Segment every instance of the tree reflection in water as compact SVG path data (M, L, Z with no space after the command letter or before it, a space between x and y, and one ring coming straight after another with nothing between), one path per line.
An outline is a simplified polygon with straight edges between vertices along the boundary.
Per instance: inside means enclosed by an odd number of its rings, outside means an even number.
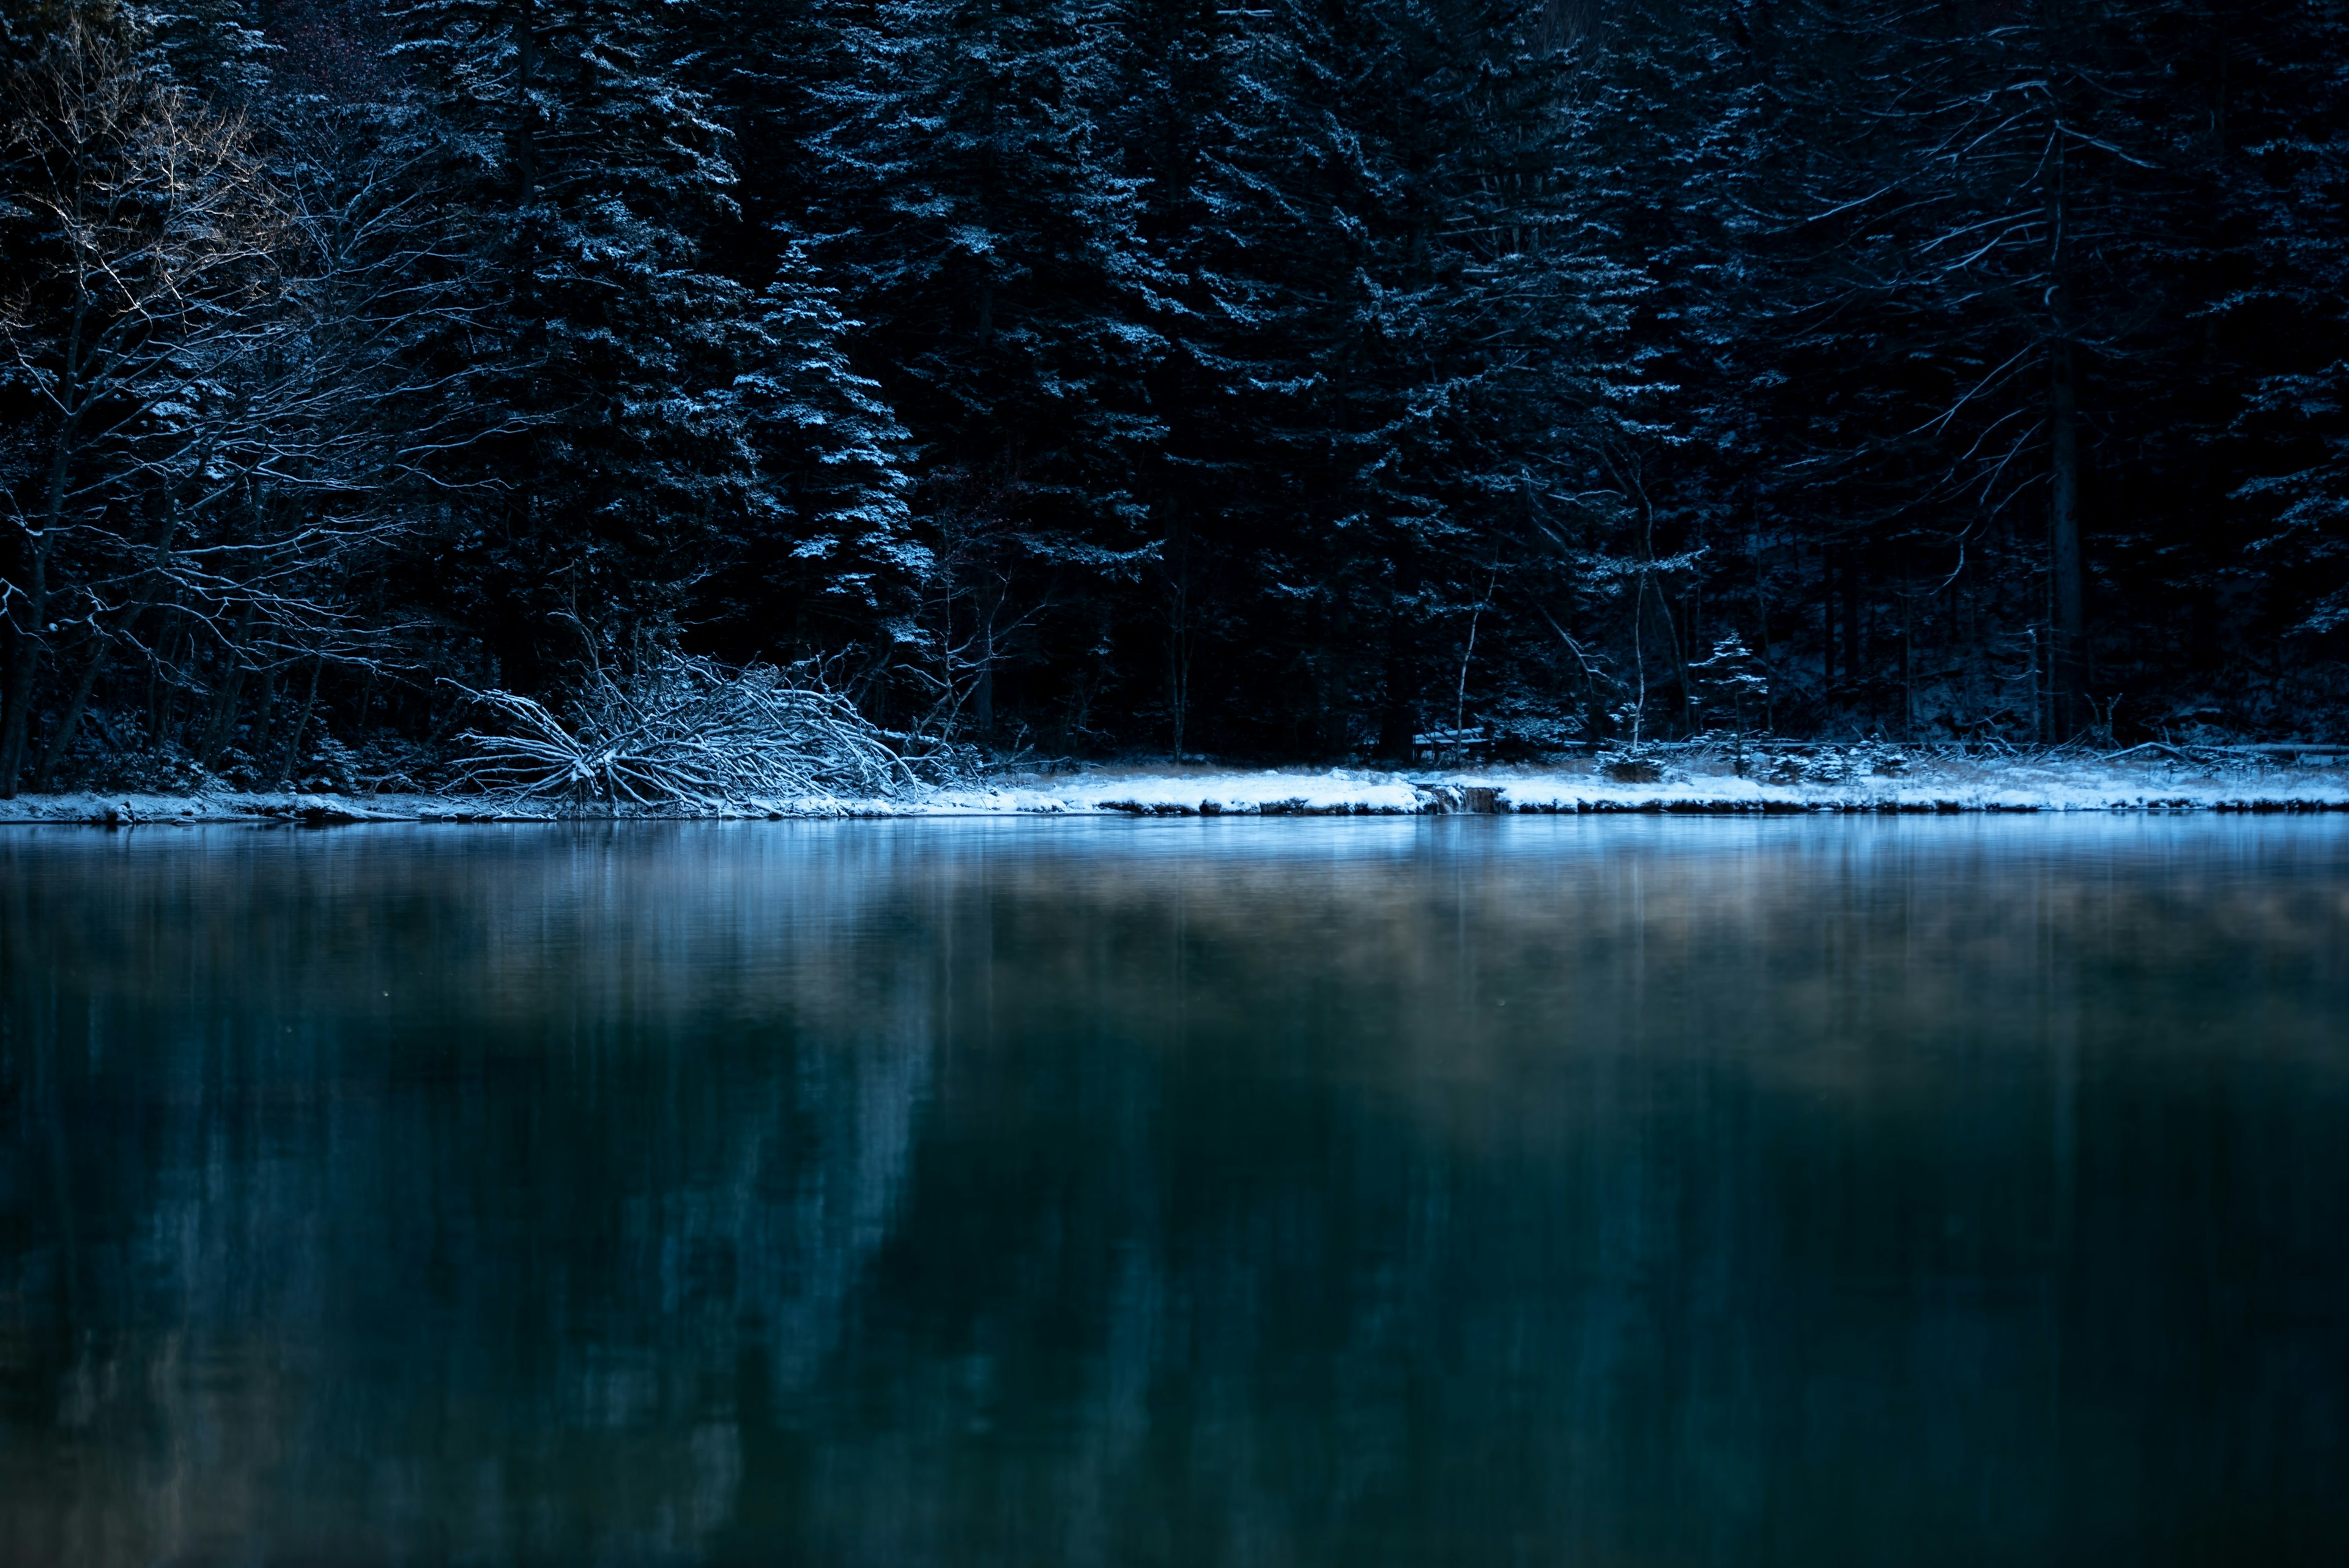
M2349 1404L2349 831L2335 823L1463 821L1455 819L12 834L0 849L0 1559L27 1563L1786 1563L2342 1560Z

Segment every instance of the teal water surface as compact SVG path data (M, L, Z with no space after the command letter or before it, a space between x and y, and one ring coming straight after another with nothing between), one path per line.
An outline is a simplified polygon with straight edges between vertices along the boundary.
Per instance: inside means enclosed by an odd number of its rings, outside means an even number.
M2183 819L1718 821L1458 819L0 831L0 1563L29 1564L1540 1564L2335 1563L2349 1562L2349 823Z

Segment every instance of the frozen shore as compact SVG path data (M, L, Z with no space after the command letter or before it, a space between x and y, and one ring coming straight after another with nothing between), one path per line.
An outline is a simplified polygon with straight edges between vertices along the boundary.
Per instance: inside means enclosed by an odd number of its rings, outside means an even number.
M1526 767L1231 771L1197 767L1130 767L1008 775L977 784L930 789L885 800L816 798L740 803L720 810L609 813L614 815L735 817L1131 815L1390 815L1445 814L1928 814L2152 811L2275 812L2349 811L2349 747L2283 746L2195 753L2155 746L2111 755L2080 753L1987 757L1872 746L1756 749L1740 774L1728 753L1683 749L1616 759ZM68 794L0 800L0 824L189 824L246 822L321 826L374 822L432 823L548 820L549 806L480 795L345 795L218 792L181 795Z

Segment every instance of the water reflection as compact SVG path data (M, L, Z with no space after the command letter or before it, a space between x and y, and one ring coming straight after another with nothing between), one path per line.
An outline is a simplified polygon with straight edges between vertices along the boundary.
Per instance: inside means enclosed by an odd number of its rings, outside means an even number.
M2335 1562L2349 1556L2349 832L2334 823L1185 822L13 835L0 839L0 1550L8 1563L1430 1563Z

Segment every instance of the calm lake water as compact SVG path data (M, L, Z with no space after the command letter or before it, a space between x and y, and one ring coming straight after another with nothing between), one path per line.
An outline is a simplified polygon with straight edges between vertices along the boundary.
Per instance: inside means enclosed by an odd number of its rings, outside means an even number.
M2349 1563L2349 825L2336 820L1452 820L0 832L0 1561L11 1564L1967 1564Z

